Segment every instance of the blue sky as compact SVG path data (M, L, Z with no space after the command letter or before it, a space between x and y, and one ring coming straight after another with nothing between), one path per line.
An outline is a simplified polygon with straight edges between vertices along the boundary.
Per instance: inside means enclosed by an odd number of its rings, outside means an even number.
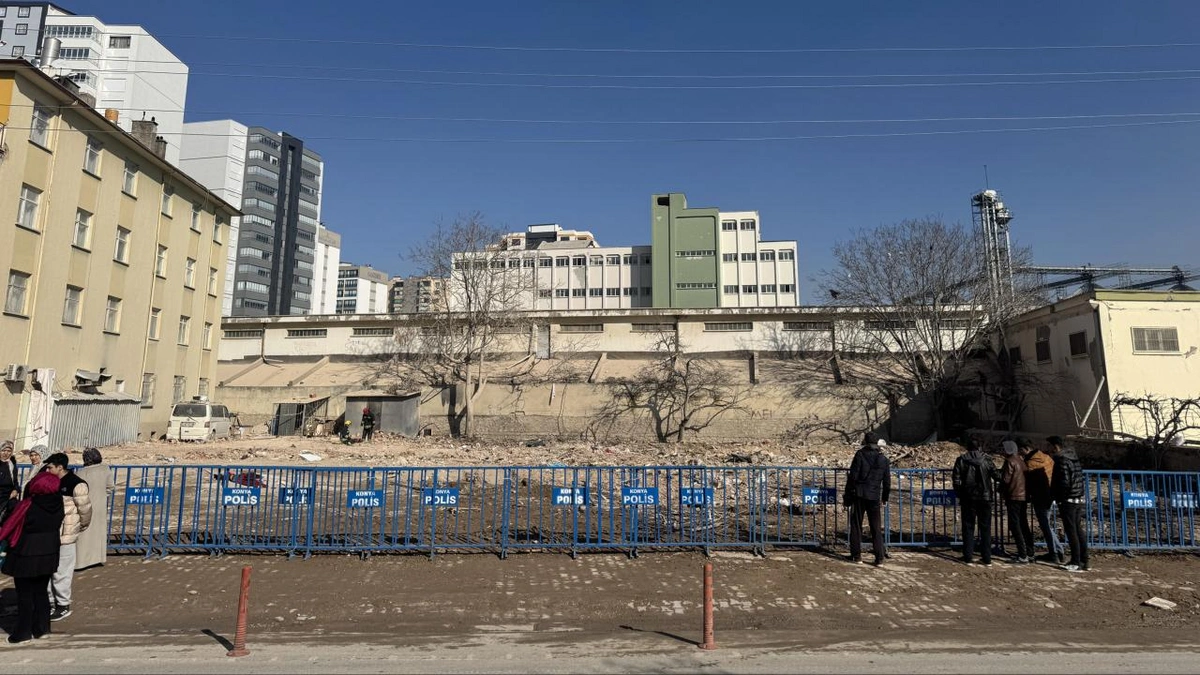
M304 137L327 161L323 220L343 236L343 258L395 273L414 271L406 253L440 221L477 209L494 225L515 229L545 221L593 231L604 245L648 243L651 193L685 191L691 205L760 211L765 238L797 240L804 301L816 301L811 275L829 263L829 247L854 229L930 214L969 223L969 195L984 186L983 164L1015 215L1012 234L1043 264L1194 265L1200 248L1195 231L1200 125L1181 117L772 124L751 121L1084 116L1200 112L1200 47L767 53L677 53L435 49L345 42L449 44L647 50L850 49L1195 43L1200 2L1008 2L989 13L973 2L537 2L335 3L306 0L196 3L62 0L72 11L145 26L191 67L187 120L232 118ZM416 73L401 70L612 75L833 75L819 78L577 78ZM1156 125L1027 132L938 134L928 132L1149 122ZM910 135L745 142L666 142L666 140L841 135ZM670 121L672 125L458 122L446 118L629 122ZM913 83L1054 80L1042 85L917 86ZM822 88L668 89L664 87L802 85ZM590 88L506 87L501 83L594 85ZM410 84L386 80L490 83L485 86ZM1135 74L1023 76L971 74L1102 73ZM366 119L343 115L439 118L434 120ZM549 139L592 140L596 143L521 143ZM1066 83L1078 79L1134 79L1130 82ZM846 77L933 74L960 77ZM728 125L677 124L698 121L735 121ZM488 142L434 142L430 139L482 139ZM905 87L845 87L899 83Z

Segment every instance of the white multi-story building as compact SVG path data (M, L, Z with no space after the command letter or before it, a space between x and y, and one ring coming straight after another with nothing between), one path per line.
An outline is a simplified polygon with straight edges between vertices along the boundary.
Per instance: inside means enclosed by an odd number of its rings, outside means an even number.
M341 263L339 267L337 285L336 314L383 314L389 311L389 278L387 274L368 266L360 266L349 263Z
M341 236L322 225L318 229L316 242L312 289L313 303L311 314L335 314L337 310L338 285L339 279Z
M52 76L64 76L76 83L83 98L93 102L98 111L112 109L118 112L117 124L124 130L132 132L132 121L154 118L158 125L158 132L167 142L165 158L174 165L179 163L188 81L188 67L161 43L140 26L106 24L96 17L78 16L49 3L37 6L44 9L43 38L56 38L61 41L57 56L33 53L27 48L22 49L22 57L30 59L40 55L43 69Z
M719 236L717 252L720 256L721 307L762 307L795 306L799 304L795 257L797 245L795 241L762 241L761 236L761 219L757 211L720 212L721 231Z

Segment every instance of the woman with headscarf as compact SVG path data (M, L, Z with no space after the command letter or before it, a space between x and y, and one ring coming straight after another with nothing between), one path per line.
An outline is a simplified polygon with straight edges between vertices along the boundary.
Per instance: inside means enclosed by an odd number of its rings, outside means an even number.
M46 445L35 445L28 451L29 467L22 482L21 490L23 494L36 474L42 470L43 466L43 460L47 450Z
M17 480L18 472L17 463L13 455L13 443L6 440L0 444L0 524L4 521L17 503L20 495L20 487Z
M106 552L108 541L108 525L109 501L115 489L115 482L110 468L105 465L100 452L94 448L88 448L83 451L82 456L84 466L75 473L88 484L92 502L91 526L81 532L76 543L76 554L75 569L79 570L106 562Z
M64 516L64 501L59 493L59 478L50 472L41 472L30 481L25 496L15 508L13 514L0 528L0 546L5 547L6 554L0 571L14 577L18 608L16 625L8 639L9 644L21 644L50 634L49 581L58 567L60 530Z

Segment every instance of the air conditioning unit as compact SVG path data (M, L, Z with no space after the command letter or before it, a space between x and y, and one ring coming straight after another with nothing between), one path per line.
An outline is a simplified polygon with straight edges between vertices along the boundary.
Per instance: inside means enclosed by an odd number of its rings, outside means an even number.
M26 377L28 368L26 365L20 364L8 364L6 369L4 378L6 382L23 382Z

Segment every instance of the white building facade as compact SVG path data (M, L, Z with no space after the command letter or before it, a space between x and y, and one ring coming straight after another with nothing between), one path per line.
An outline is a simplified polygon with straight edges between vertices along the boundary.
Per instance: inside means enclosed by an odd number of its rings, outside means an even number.
M49 74L66 76L79 86L80 94L95 101L95 108L102 112L109 109L118 111L118 126L130 132L132 121L154 118L158 125L158 133L168 142L165 157L171 164L179 165L189 70L172 52L140 26L106 24L95 17L77 16L53 5L47 5L43 37L60 39L61 47L56 60L45 55L43 66ZM36 55L24 49L23 57L31 59Z
M349 263L343 263L339 265L335 314L386 314L389 309L390 287L388 274L368 266L360 266Z
M312 291L313 297L311 314L335 314L337 306L341 240L340 235L321 225L318 229L315 249Z

